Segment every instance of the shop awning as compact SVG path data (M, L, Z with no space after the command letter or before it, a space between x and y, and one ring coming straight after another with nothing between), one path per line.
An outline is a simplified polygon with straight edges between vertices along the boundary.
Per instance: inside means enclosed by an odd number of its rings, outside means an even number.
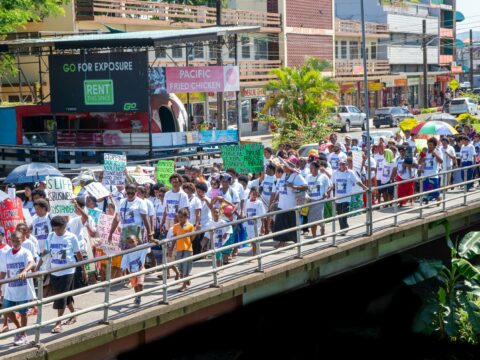
M458 49L463 49L465 46L464 42L462 40L458 39L456 39L455 42L455 47Z
M456 21L457 22L461 22L465 20L465 16L460 11L456 11L455 15Z

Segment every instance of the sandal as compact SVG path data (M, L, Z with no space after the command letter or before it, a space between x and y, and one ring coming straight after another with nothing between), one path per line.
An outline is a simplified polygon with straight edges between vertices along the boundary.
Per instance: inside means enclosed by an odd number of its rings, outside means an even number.
M62 324L65 325L72 325L76 323L77 322L76 317L72 317L70 318Z
M188 289L184 287L180 288L179 287L178 292L184 292Z
M61 333L63 330L62 326L60 325L56 325L51 331L51 333Z

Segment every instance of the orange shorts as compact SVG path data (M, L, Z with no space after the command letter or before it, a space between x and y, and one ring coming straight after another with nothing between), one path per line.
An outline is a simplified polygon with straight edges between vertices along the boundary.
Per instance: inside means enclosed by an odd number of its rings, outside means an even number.
M139 275L130 278L130 282L133 287L135 287L139 285L143 285L144 283L145 275Z

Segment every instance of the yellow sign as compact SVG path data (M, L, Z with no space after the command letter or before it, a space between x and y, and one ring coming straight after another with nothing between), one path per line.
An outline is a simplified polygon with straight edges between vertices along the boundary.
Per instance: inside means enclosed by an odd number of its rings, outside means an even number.
M205 98L205 93L196 92L194 93L190 93L190 97L189 99L190 103L192 103L205 102L206 96ZM181 101L185 104L187 103L187 94L185 93L178 93L180 94L176 94Z
M454 91L458 89L460 85L458 81L456 79L452 79L448 84L449 87Z
M371 91L381 91L383 88L383 83L378 82L378 83L373 82L369 82L368 85L368 90Z

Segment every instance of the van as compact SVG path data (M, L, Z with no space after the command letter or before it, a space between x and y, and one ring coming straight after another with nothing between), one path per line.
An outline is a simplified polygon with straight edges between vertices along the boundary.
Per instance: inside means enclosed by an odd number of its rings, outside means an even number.
M472 115L477 115L478 112L477 103L473 100L469 98L456 98L450 101L449 112L452 115L457 115L465 113L469 113Z

